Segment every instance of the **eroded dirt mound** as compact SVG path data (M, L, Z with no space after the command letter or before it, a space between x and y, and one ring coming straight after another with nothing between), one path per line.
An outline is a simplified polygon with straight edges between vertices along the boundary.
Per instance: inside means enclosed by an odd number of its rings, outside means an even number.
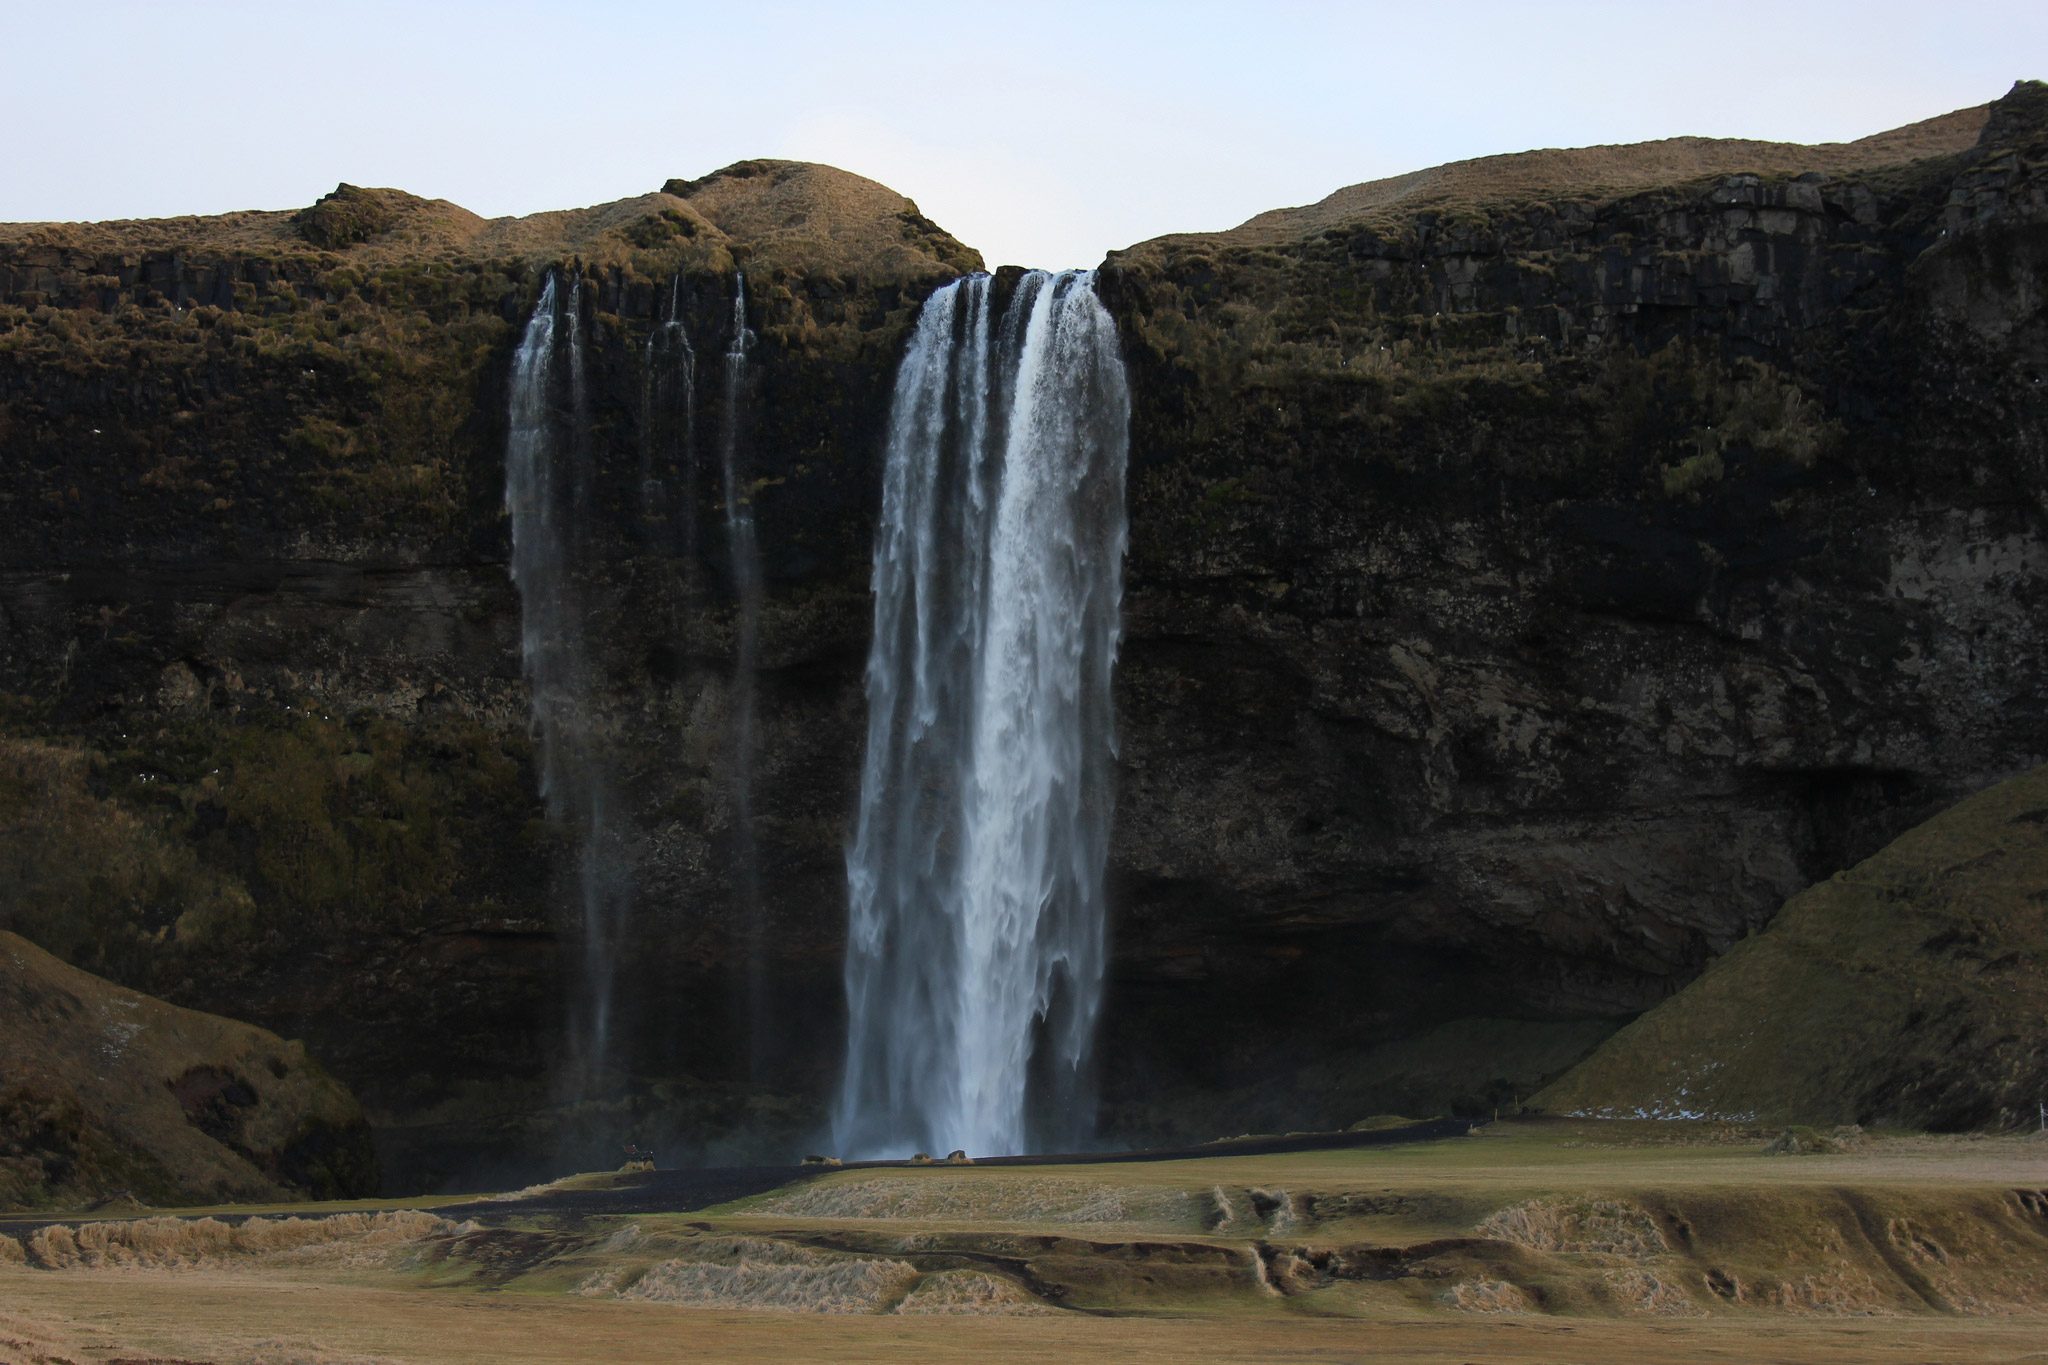
M375 1192L378 1172L361 1110L351 1095L306 1055L303 1046L253 1026L171 1005L71 967L17 935L0 930L0 1208L88 1203L121 1195L153 1204L352 1197Z
M2048 853L2048 767L1994 786L1911 831L1862 863L1790 899L1765 931L1739 945L1682 992L1616 1034L1584 1063L1533 1099L1538 1108L1584 1116L1710 1117L1752 1121L1953 1129L2010 1126L2035 1120L2039 1096L2048 1092Z

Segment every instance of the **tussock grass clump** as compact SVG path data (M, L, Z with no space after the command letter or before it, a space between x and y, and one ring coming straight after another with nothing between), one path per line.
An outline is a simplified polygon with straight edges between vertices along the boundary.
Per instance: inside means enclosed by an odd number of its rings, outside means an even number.
M1012 1282L992 1274L965 1270L936 1272L925 1276L895 1310L900 1315L1057 1316L1061 1311L1035 1299Z
M1632 1315L1680 1317L1699 1317L1707 1315L1683 1290L1640 1268L1603 1271L1602 1279L1609 1293L1624 1311Z
M1484 1313L1530 1313L1538 1310L1522 1290L1505 1281L1489 1279L1459 1282L1440 1294L1440 1301L1447 1307L1461 1311Z
M1534 1199L1500 1210L1480 1224L1481 1233L1530 1250L1559 1253L1616 1255L1641 1258L1664 1254L1666 1247L1654 1219L1642 1208L1624 1201L1608 1199L1569 1201Z
M402 1365L391 1357L365 1355L332 1349L315 1340L300 1338L267 1338L256 1342L243 1353L227 1358L224 1365Z

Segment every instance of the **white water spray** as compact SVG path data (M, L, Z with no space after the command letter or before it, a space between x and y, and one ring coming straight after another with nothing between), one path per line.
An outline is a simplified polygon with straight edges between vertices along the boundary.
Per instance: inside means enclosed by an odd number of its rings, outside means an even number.
M848 1060L833 1127L842 1154L857 1156L964 1148L979 1156L1081 1144L1093 1131L1089 1052L1100 1007L1104 952L1103 874L1112 804L1113 718L1109 681L1118 643L1129 399L1112 320L1094 294L1089 272L1028 273L999 313L994 280L980 275L944 288L926 302L895 387L874 564L875 626L867 676L869 726L858 823L849 853Z

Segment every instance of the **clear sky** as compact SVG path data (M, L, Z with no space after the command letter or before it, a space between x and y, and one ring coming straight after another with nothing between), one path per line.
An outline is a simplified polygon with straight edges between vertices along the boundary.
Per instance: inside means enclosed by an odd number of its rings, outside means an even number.
M1325 3L809 3L660 0L352 0L4 0L0 221L137 217L307 205L339 181L401 188L493 216L602 203L758 155L824 161L889 183L991 261L1055 267L1096 263L1106 250L1167 232L1228 227L1264 209L1313 201L1346 184L1488 153L1696 134L1811 142L1845 140L1997 97L2018 77L2048 78L2048 4L2040 0L1820 3L1786 0Z

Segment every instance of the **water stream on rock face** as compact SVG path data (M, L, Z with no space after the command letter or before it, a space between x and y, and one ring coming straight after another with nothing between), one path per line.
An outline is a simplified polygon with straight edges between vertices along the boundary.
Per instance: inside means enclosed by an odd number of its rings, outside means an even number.
M593 663L584 630L587 607L580 581L592 492L581 318L583 283L574 277L565 292L550 273L515 356L511 373L505 501L511 522L511 574L521 597L522 661L530 685L532 725L538 742L539 785L550 822L574 832L579 845L576 884L582 917L583 966L580 996L572 1003L565 1083L573 1098L602 1090L613 1059L611 1031L620 935L629 906L630 879L594 713Z
M732 891L745 940L746 961L744 1026L749 1048L749 1075L761 1080L770 1042L765 969L765 931L753 813L758 653L763 586L751 490L741 467L743 451L742 428L748 394L748 351L755 335L747 328L744 274L735 274L730 343L725 355L724 404L720 448L729 568L735 602L734 663L730 694L731 735Z
M1103 876L1113 797L1111 672L1118 644L1129 397L1114 328L1087 272L1028 273L1005 303L990 276L974 276L937 291L925 305L895 386L874 561L875 627L867 674L869 724L857 824L849 852L848 1051L833 1137L848 1158L963 1148L978 1156L1082 1146L1093 1132L1090 1050L1101 998L1105 938Z
M658 319L649 332L644 355L639 452L640 512L644 539L658 552L666 552L686 566L694 561L696 477L694 437L696 360L681 313L681 274L672 277L665 319ZM669 475L673 474L681 487L671 487Z

